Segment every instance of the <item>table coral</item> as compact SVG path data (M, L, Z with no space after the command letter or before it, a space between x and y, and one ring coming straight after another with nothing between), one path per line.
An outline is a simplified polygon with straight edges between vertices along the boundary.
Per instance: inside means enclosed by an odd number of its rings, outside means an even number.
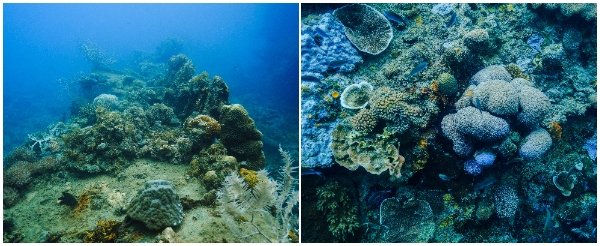
M360 50L369 54L376 55L382 52L387 48L393 37L393 31L391 25L385 16L375 9L367 5L361 4L350 4L335 10L333 14L344 26L346 35L351 42Z

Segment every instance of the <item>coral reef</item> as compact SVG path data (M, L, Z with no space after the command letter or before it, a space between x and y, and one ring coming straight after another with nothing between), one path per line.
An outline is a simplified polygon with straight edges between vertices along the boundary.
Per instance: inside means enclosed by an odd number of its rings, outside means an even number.
M393 33L391 25L385 16L375 9L367 5L361 4L350 4L338 9L333 12L333 16L335 17L344 25L344 29L346 36L359 50L373 55L377 55L386 49L393 37Z
M156 230L179 225L183 218L183 211L182 206L176 191L171 182L164 180L152 180L146 182L142 188L138 192L131 202L127 210L127 215L133 219L143 222L148 229L152 230Z
M232 105L226 105L221 108L221 116L219 121L222 126L220 136L220 141L228 148L228 153L235 157L238 161L246 164L249 170L258 170L264 168L265 164L265 158L262 149L262 133L255 128L254 122L249 116L247 111L240 104L234 104Z
M472 77L470 81L471 84L478 85L484 82L492 80L502 80L508 82L512 80L512 76L510 74L503 66L497 65L492 65L494 66L489 66L479 71L474 75Z

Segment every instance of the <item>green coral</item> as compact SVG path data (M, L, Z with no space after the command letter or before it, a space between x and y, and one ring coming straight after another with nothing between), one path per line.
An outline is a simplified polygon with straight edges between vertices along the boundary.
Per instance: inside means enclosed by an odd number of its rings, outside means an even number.
M346 240L347 236L354 235L354 233L359 226L357 208L356 202L350 196L351 192L346 187L342 186L335 180L328 180L324 186L317 189L317 194L318 198L317 205L317 209L323 212L325 215L329 224L329 230L334 236L342 241Z
M453 75L452 75L448 73L443 73L438 76L437 82L438 84L438 88L444 95L448 96L452 96L456 93L458 89L458 85L456 80Z

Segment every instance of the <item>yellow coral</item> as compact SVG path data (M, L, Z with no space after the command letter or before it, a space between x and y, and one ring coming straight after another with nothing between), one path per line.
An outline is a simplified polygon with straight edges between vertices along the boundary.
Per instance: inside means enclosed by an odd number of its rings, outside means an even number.
M197 128L201 128L206 136L211 138L216 136L220 133L221 129L220 125L216 120L209 116L205 115L200 115L188 121L186 125L188 130L192 130Z
M423 24L423 22L422 15L421 17L420 15L416 17L415 20L416 25L419 26Z
M108 243L115 242L118 237L118 229L121 223L114 220L109 219L107 220L99 220L95 229L90 232L86 232L86 234L84 237L84 243Z
M248 185L249 188L252 188L256 186L260 181L259 177L257 176L257 172L253 170L249 170L244 168L241 168L239 172L240 175Z

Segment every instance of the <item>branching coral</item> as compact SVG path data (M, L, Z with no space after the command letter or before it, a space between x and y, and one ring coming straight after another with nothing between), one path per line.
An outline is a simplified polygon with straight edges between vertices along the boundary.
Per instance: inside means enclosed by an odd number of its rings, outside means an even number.
M97 225L92 231L86 233L83 240L86 243L115 243L119 235L118 230L121 224L121 223L114 220L108 219L103 220L98 220Z

